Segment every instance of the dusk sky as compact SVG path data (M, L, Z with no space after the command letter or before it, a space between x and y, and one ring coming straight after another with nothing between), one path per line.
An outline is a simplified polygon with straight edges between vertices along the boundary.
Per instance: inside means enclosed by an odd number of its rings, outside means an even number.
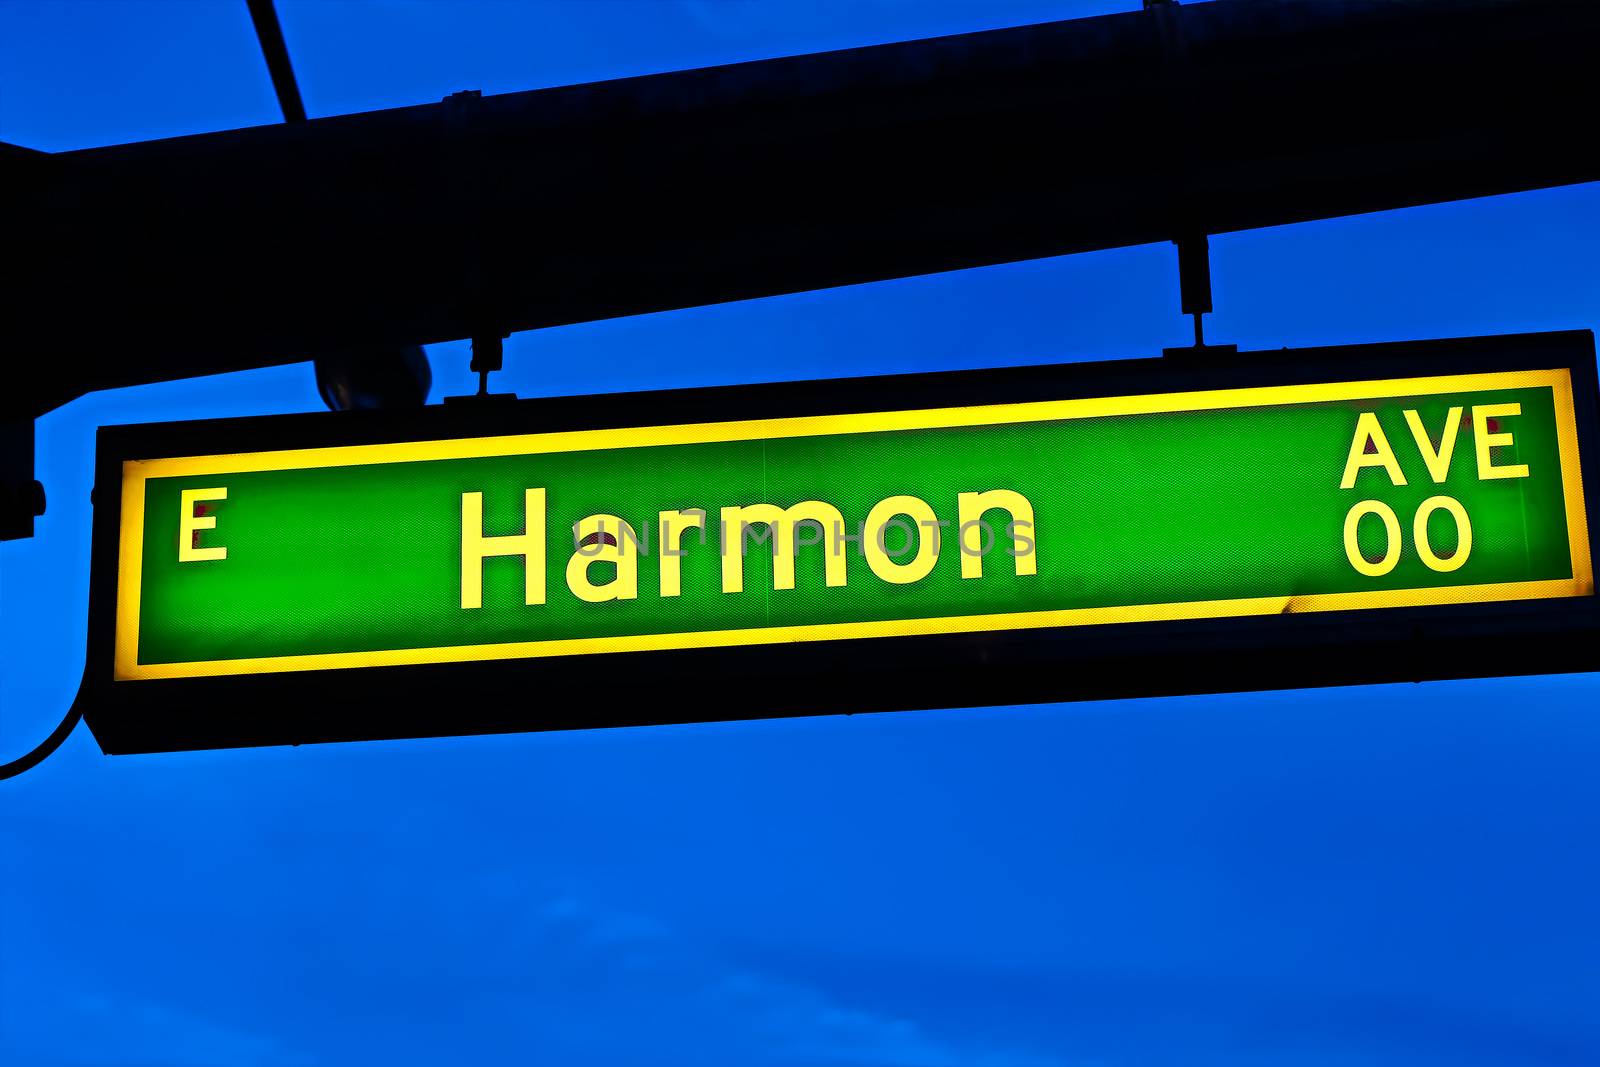
M536 1064L554 1067L1196 1067L1200 1065L1591 1065L1600 1062L1600 678L1571 676L159 755L104 757L85 726L39 768L0 786L0 1063L22 1067L292 1067L355 1064ZM540 396L1146 356L1188 341L1172 245L1154 245L517 334L495 388ZM312 117L435 101L461 88L495 93L1128 10L1138 0L696 0L439 3L279 0L286 40ZM1592 327L1600 322L1600 185L1594 184L1212 237L1215 301L1206 336L1247 350ZM53 151L271 123L280 117L243 0L0 0L0 141ZM0 543L0 762L32 748L69 709L84 667L92 454L98 425L321 410L309 364L92 394L39 420L38 467L50 500L34 539ZM435 400L474 389L465 342L431 346Z

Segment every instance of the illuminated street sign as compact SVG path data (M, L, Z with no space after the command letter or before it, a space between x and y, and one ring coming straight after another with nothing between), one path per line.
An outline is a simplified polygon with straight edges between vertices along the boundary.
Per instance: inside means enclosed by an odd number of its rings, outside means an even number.
M500 405L457 405L407 416L326 415L106 430L101 443L92 646L84 693L91 725L109 750L531 729L1567 669L1596 620L1585 467L1596 412L1592 340L1568 334L1272 354L1207 362L1146 361Z

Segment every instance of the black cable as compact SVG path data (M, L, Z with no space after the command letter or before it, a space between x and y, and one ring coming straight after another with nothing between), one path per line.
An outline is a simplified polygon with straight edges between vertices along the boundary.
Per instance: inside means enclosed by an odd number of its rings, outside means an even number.
M16 759L0 765L0 780L5 780L21 774L40 763L57 749L71 733L81 719L81 712L75 700L66 717L50 735L39 745L31 751Z
M307 116L297 84L273 0L246 0L273 86L285 121L292 123L306 121Z

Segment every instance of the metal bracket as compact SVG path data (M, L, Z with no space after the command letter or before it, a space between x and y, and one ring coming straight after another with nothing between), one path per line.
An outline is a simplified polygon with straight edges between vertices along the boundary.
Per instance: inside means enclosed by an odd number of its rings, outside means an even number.
M465 316L472 322L486 324L493 322L487 310L494 302L484 298L485 288L495 282L485 262L490 238L481 210L484 175L477 120L483 97L480 90L463 90L444 97L446 137L451 149L450 192L458 219L457 230L459 241L456 251L460 270L460 298ZM479 375L479 386L475 395L444 398L447 404L454 403L515 400L515 393L493 394L488 391L488 375L503 368L503 339L509 335L503 329L491 325L479 328L472 336L470 369Z
M1202 234L1180 238L1174 242L1177 248L1180 286L1180 304L1182 313L1193 317L1194 345L1164 349L1162 354L1167 357L1180 357L1207 354L1216 355L1237 352L1237 345L1206 345L1203 329L1203 316L1213 310L1208 237Z
M488 388L488 375L503 368L503 340L506 335L496 332L487 334L474 336L471 342L472 355L469 369L479 374L479 386L476 394L444 398L446 404L476 403L515 401L516 393L489 393Z
M1201 216L1187 167L1181 168L1170 186L1170 224L1178 235L1173 241L1177 249L1182 313L1193 317L1194 345L1164 349L1164 356L1178 358L1205 354L1214 355L1238 351L1235 345L1207 345L1204 338L1203 316L1213 311L1208 236L1194 221ZM1155 26L1164 58L1165 95L1172 102L1166 113L1162 136L1179 158L1186 160L1196 157L1202 130L1206 126L1205 101L1195 99L1182 88L1189 83L1190 49L1178 0L1144 0L1142 7Z
M34 519L45 514L46 502L44 487L35 477L35 426L32 418L18 418L13 421L0 422L0 541L32 537L34 533Z

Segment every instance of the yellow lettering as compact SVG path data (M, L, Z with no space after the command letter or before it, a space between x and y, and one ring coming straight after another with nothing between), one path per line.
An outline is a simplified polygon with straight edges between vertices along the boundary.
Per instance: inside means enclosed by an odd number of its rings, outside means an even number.
M862 534L862 548L870 568L882 580L895 584L910 584L928 575L936 564L940 546L938 520L932 508L925 501L913 496L893 496L880 501L869 513ZM887 528L893 524L905 533L908 548L912 538L917 539L917 553L909 563L902 564L891 557L886 548ZM899 521L901 516L909 517L910 522Z
M958 537L961 553L961 575L963 579L978 578L983 575L983 557L992 545L983 542L987 530L982 519L989 510L1004 509L1012 518L1006 529L1012 539L1011 553L1015 560L1015 574L1020 575L1034 575L1037 569L1035 542L1031 534L1034 528L1034 511L1030 501L1020 493L1005 489L958 494Z
M569 589L580 599L590 603L637 598L638 544L634 529L616 515L596 514L581 519L575 527L577 546L567 565L566 578ZM615 565L615 575L607 582L595 583L589 578L589 567L596 562L609 562Z
M1395 486L1405 486L1407 482L1393 451L1374 412L1361 412L1358 421L1341 482L1341 489L1349 489L1355 486L1358 472L1364 467L1382 466ZM1369 443L1374 447L1372 452L1366 451Z
M1521 415L1521 403L1506 403L1502 404L1473 406L1472 415L1479 478L1484 480L1522 478L1529 476L1529 467L1525 464L1495 466L1491 449L1498 447L1508 447L1514 444L1514 435L1510 433L1490 432L1489 420Z
M1458 501L1448 496L1435 496L1423 502L1415 516L1413 532L1418 553L1424 564L1432 570L1445 573L1457 570L1466 562L1472 547L1472 530L1466 511ZM1451 556L1442 559L1434 552L1428 534L1428 520L1436 510L1444 510L1452 516L1457 528L1457 547Z
M1404 414L1416 444L1430 475L1435 483L1442 483L1447 479L1450 465L1458 435L1463 409L1459 407L1451 407L1448 411L1439 449L1435 450L1417 411L1408 409Z
M215 528L217 519L214 515L200 515L195 512L197 502L226 499L228 491L223 487L214 488L182 490L180 496L181 507L178 540L178 561L184 562L226 559L227 551L226 546L198 547L198 531Z
M724 593L743 592L743 565L746 541L745 532L750 525L767 524L772 543L774 584L776 590L793 589L795 584L795 558L798 537L797 526L803 522L812 522L821 526L825 542L825 582L828 587L846 586L846 560L837 540L843 531L843 517L836 507L821 501L807 500L786 508L767 503L721 508L722 538L722 588Z
M703 510L677 510L659 512L660 592L661 597L675 597L681 594L681 542L684 532L693 529L703 529L706 515Z
M536 605L545 603L545 515L546 491L542 488L525 489L525 532L519 535L487 536L483 533L483 494L479 492L462 493L461 605L463 609L480 609L482 602L482 568L485 557L519 555L524 557L525 579L525 604Z
M1398 519L1392 508L1379 500L1365 500L1353 506L1348 513L1344 524L1343 537L1348 560L1359 573L1372 577L1381 577L1393 570L1398 561L1401 548L1401 531ZM1358 540L1359 521L1368 514L1378 515L1382 521L1386 532L1385 554L1377 561L1369 561L1360 550Z

